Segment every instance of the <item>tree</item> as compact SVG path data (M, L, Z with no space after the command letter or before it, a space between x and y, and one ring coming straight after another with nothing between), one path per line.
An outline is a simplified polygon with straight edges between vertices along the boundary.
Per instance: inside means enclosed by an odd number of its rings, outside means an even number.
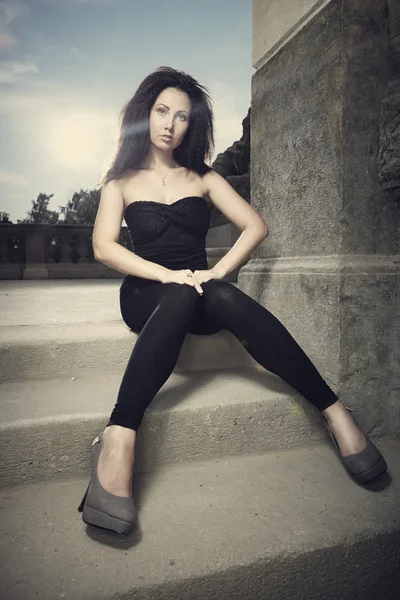
M10 219L9 218L9 213L2 211L0 211L0 223L11 223Z
M18 221L18 223L28 223L39 224L43 223L54 224L59 224L59 212L55 211L48 210L48 204L50 200L54 194L49 194L39 193L36 201L32 199L32 209L28 212L28 216L24 219Z
M96 189L92 190L85 190L81 189L79 192L75 192L72 197L64 207L60 206L60 211L52 210L48 210L48 204L54 194L39 193L37 199L32 201L32 209L27 213L27 217L18 221L18 223L51 224L69 224L94 225L100 198L101 191ZM59 218L64 214L64 219ZM11 222L8 220L2 222Z
M66 207L61 207L61 213L65 215L64 224L71 224L94 225L100 198L101 191L96 189L92 190L85 190L81 189L80 191L74 193L72 199L68 201Z

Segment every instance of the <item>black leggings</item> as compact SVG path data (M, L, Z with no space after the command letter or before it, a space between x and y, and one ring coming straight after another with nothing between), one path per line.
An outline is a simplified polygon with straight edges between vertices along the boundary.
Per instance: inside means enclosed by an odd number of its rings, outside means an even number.
M141 423L145 410L172 372L177 361L186 334L209 335L225 329L233 333L252 357L267 370L279 376L321 411L335 403L338 399L301 348L279 320L264 307L231 283L221 280L210 280L201 284L203 291L202 297L191 285L171 283L164 284L151 280L135 277L133 282L124 282L120 289L120 306L122 318L131 330L139 334L136 341L120 386L117 401L107 426L114 424L137 430Z

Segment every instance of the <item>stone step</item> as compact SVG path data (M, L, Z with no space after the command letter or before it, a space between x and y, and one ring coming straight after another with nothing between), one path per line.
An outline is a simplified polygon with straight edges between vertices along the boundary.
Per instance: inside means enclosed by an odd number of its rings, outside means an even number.
M11 326L1 328L2 342L0 350L0 382L46 379L56 376L73 377L88 375L96 376L106 372L114 372L122 377L138 336L126 326L122 320L98 323L61 323L46 325ZM231 368L258 365L231 332L225 330L209 336L186 335L174 370L178 372L219 368Z
M123 279L54 279L52 280L12 280L0 282L0 327L58 324L87 323L99 323L113 321L123 322L120 314L119 297L119 289ZM234 287L239 285L235 282L230 282Z
M61 281L39 281L9 282L2 288L0 333L2 341L0 351L0 381L15 381L89 375L95 376L107 372L115 372L122 376L138 335L130 330L121 317L119 309L118 281ZM175 369L177 372L215 368L231 368L245 366L253 366L257 364L232 333L225 329L211 336L186 335Z
M55 482L29 484L3 489L0 494L1 517L0 534L2 573L0 580L0 597L6 600L55 600L115 600L133 598L144 600L166 599L275 600L398 600L400 585L399 557L400 539L400 443L387 439L379 444L391 471L366 487L359 486L348 476L332 449L325 444L304 448L171 465L133 476L133 494L138 511L136 526L128 537L85 524L77 510L89 481L88 477ZM85 449L85 461L90 462L90 444Z
M172 373L146 410L136 441L135 471L141 472L158 465L235 455L314 444L324 440L331 443L319 411L279 377L261 368L196 371L189 374ZM0 484L8 485L89 474L86 456L87 445L106 426L118 395L122 377L106 370L102 375L72 378L63 377L41 380L4 382L0 384L0 407L2 418L0 429ZM360 415L360 424L364 425L366 415Z

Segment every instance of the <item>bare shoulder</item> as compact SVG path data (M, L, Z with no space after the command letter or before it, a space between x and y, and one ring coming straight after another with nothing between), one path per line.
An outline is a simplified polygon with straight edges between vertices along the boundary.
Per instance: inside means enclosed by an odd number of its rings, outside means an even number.
M231 185L226 179L213 169L210 169L203 177L205 191L211 201L222 214L241 231L250 226L257 226L267 234L267 228L266 224L257 212Z
M198 179L200 185L203 191L203 195L205 195L208 200L211 200L210 195L209 196L212 186L212 184L213 174L218 175L218 173L211 168L211 170L203 174L201 174L195 173Z
M122 187L129 183L135 179L139 178L143 173L143 169L133 168L125 172L124 173L118 180L119 185Z
M129 204L132 200L130 198L132 194L132 183L135 182L135 186L142 181L144 174L143 169L133 168L125 172L123 176L118 179L118 185L121 193L124 199L125 205Z
M204 192L208 197L211 201L210 195L218 184L227 181L217 172L212 168L201 176L202 182L204 188Z

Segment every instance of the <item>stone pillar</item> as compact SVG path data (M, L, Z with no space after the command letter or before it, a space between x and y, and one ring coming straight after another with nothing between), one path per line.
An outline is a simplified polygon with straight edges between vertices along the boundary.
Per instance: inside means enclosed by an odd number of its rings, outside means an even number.
M378 436L400 436L400 386L399 203L381 185L379 177L379 139L381 106L389 80L393 75L388 58L388 2L384 0L333 0L326 2L287 0L254 0L253 24L254 28L253 65L258 69L252 79L251 138L251 203L267 223L269 234L239 273L239 286L279 318L312 360L328 384L333 384L341 400L358 412L367 431Z

